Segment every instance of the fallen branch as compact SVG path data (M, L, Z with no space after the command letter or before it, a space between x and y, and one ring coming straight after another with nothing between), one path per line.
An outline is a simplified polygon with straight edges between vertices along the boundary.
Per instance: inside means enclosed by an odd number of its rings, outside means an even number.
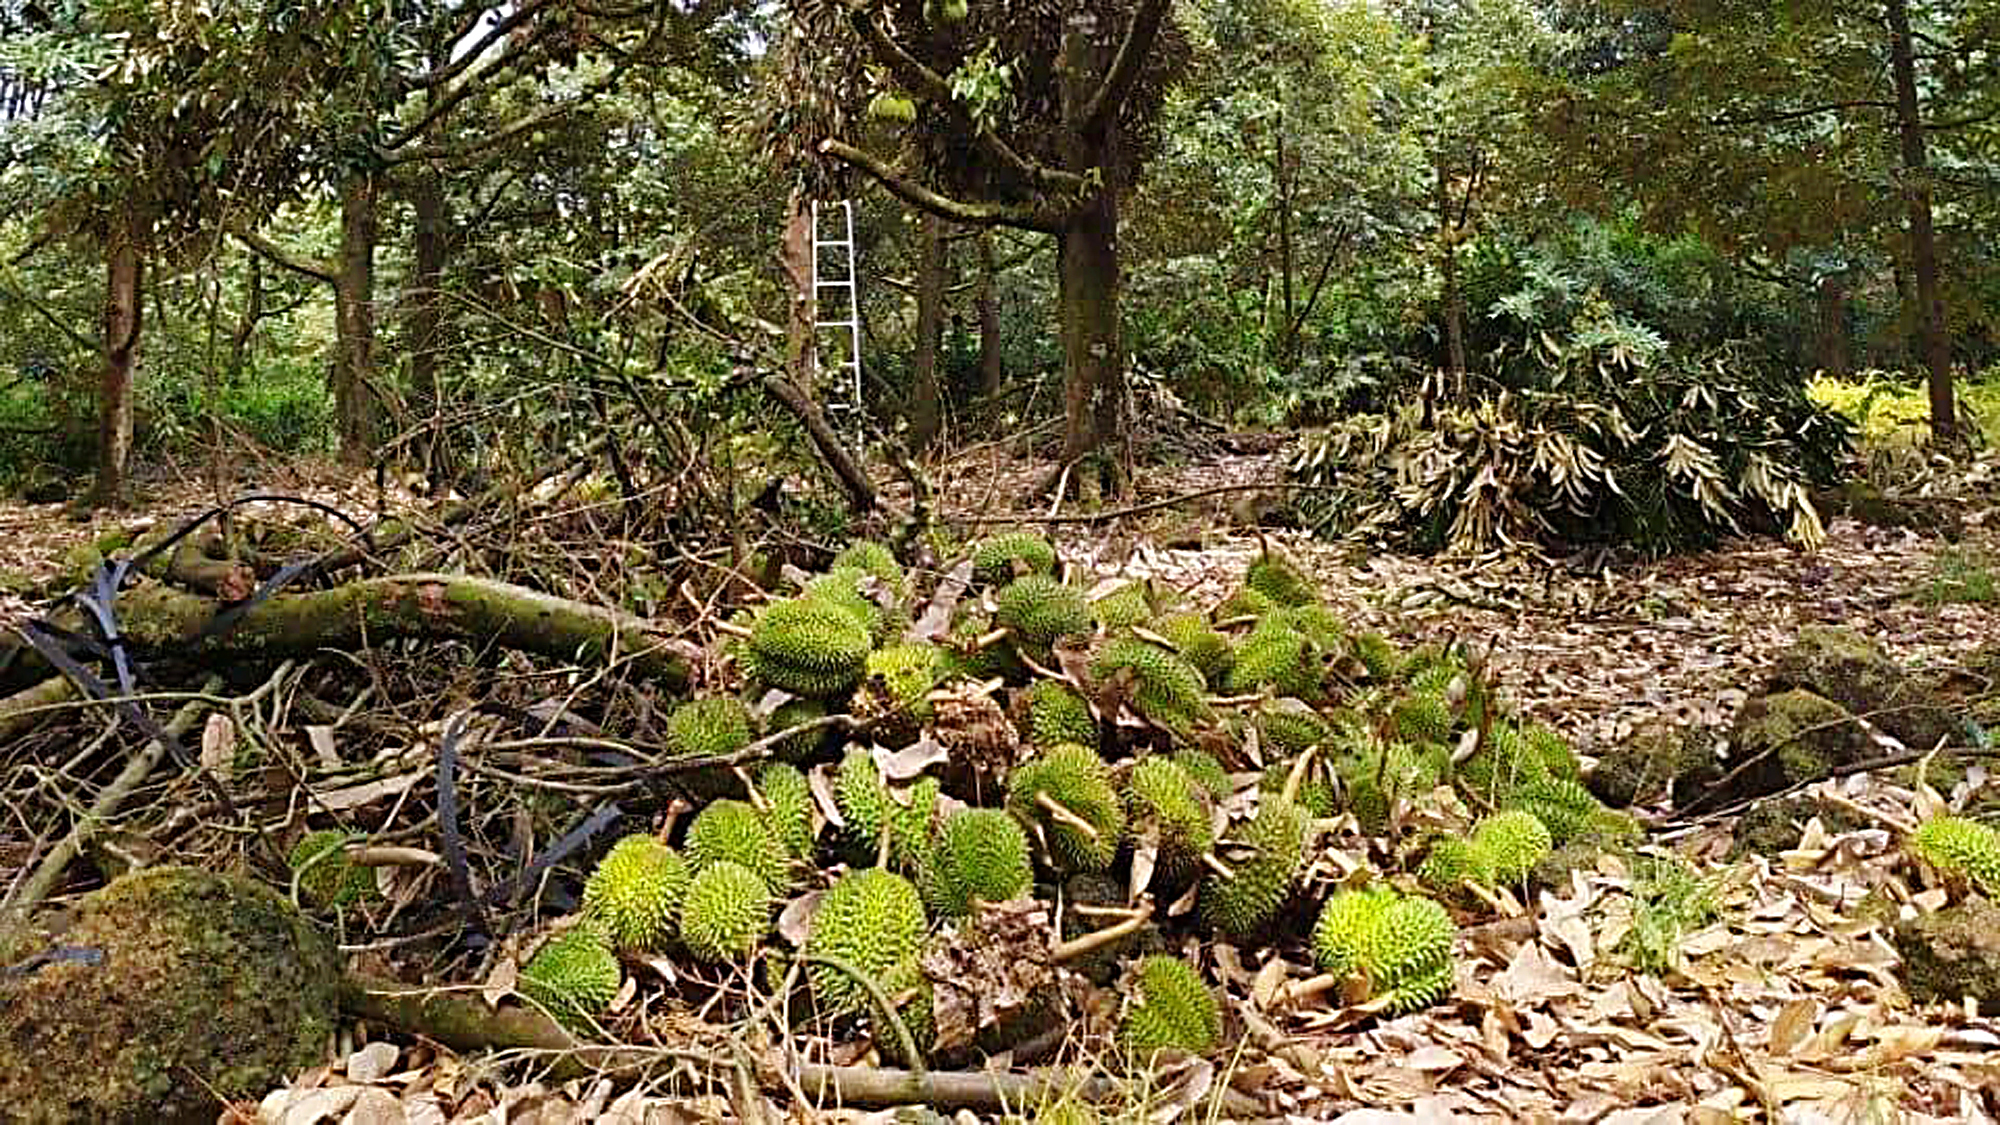
M7 742L33 725L44 711L77 698L79 694L74 684L66 677L58 675L19 691L0 700L0 742Z

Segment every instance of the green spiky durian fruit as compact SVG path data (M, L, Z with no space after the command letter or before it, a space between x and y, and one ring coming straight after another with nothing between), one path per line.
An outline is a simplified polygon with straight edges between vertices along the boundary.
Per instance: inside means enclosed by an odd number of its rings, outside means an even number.
M963 917L971 912L973 901L1002 902L1019 896L1029 888L1032 875L1028 841L1018 822L1004 810L967 807L956 810L942 821L923 871L922 888L925 901L942 917Z
M1547 827L1555 846L1560 846L1603 827L1602 817L1610 811L1579 782L1567 777L1546 776L1533 779L1515 788L1507 802L1510 807L1523 809L1533 814Z
M2000 833L1990 826L1964 817L1941 815L1925 820L1908 839L1908 848L1933 867L1944 872L1962 875L1990 895L2000 895Z
M767 881L752 869L725 858L711 863L696 872L687 889L680 916L681 941L699 960L717 962L748 959L768 931L772 901Z
M1052 747L1016 767L1009 776L1007 809L1025 822L1040 824L1056 865L1071 872L1102 871L1111 865L1125 831L1125 813L1104 763L1088 747L1066 744ZM1093 829L1089 832L1055 817L1037 798L1044 796Z
M1255 693L1269 687L1280 695L1297 697L1310 702L1323 698L1326 667L1323 656L1304 634L1281 624L1266 623L1252 629L1237 645L1229 680L1230 691L1239 694Z
M1386 682L1394 677L1399 665L1399 656L1391 643L1379 633L1370 631L1355 635L1351 639L1351 645L1356 657L1367 670L1371 679L1378 682Z
M1040 535L1030 532L1013 532L990 537L976 544L972 553L975 580L982 584L995 587L1002 586L1025 574L1051 575L1056 571L1057 557L1054 548Z
M1392 707L1390 720L1399 738L1410 743L1450 743L1454 737L1455 721L1451 706L1441 695L1424 692L1410 694L1398 700Z
M666 743L677 756L700 757L727 755L740 750L752 740L749 712L742 702L732 697L711 697L691 700L677 706L669 716L666 726Z
M622 838L602 858L586 882L583 897L584 913L601 925L608 939L618 948L643 952L657 952L673 934L675 921L692 874L684 856L642 832Z
M1425 897L1401 897L1384 908L1366 934L1358 960L1371 981L1371 999L1387 997L1386 1011L1401 1014L1431 1005L1449 993L1454 983L1453 949L1458 927L1442 905Z
M861 679L873 639L865 621L853 611L817 599L801 598L770 603L756 618L749 641L750 671L763 682L794 694L815 698L831 698L849 693Z
M905 577L904 570L889 547L878 542L866 540L857 540L837 554L829 567L830 571L851 570L871 575L892 589L901 590Z
M1511 723L1496 721L1490 727L1478 751L1457 767L1456 780L1479 801L1498 807L1507 806L1523 786L1547 775L1540 758L1529 752L1520 731Z
M1133 683L1132 702L1140 714L1156 725L1186 736L1196 724L1212 719L1213 713L1206 699L1207 685L1196 668L1171 651L1129 635L1111 640L1090 663L1090 675L1100 683L1121 672L1129 671Z
M878 740L889 746L901 746L913 741L934 715L934 709L928 697L946 670L942 651L927 641L889 645L871 652L866 659L864 677L851 708L856 719L868 723Z
M1096 750L1099 745L1099 727L1088 703L1081 694L1064 682L1053 680L1037 680L1026 692L1027 708L1024 734L1031 745L1044 748L1068 742Z
M352 863L344 852L345 846L361 837L338 829L326 829L307 834L293 847L288 858L290 868L296 873L300 894L310 904L319 908L345 906L378 894L374 869Z
M892 1002L899 996L915 993L898 1010L922 1049L929 1027L930 1001L928 983L917 963L927 926L919 891L908 879L878 867L847 872L827 890L813 914L804 951L809 957L824 957L839 961L868 976ZM867 989L844 970L826 963L809 962L805 971L814 997L824 1015L833 1016L875 1010ZM877 1035L886 1046L893 1036Z
M997 678L1018 682L1026 677L1026 670L1012 646L1004 643L992 643L983 648L972 648L977 639L992 631L993 623L980 614L966 614L955 623L944 647L944 666L940 679L947 679L958 676L981 681Z
M1335 789L1322 770L1310 765L1292 798L1315 818L1335 816L1339 808ZM1267 767L1260 781L1260 790L1274 795L1282 794L1289 781L1295 760L1281 759Z
M872 644L880 644L889 637L898 621L897 596L893 589L886 596L878 598L870 586L871 575L860 569L838 569L811 579L804 584L799 600L841 610L855 617L865 628Z
M773 895L782 894L790 886L791 874L787 849L755 806L743 800L721 799L709 802L689 825L685 845L690 865L697 873L718 862L733 862L757 874Z
M1472 846L1484 854L1489 863L1494 879L1501 883L1516 884L1522 881L1533 867L1549 854L1553 846L1550 831L1534 814L1523 809L1511 809L1484 817L1474 826L1471 837Z
M1219 1004L1195 968L1175 956L1156 954L1142 958L1135 969L1135 1000L1126 1013L1120 1034L1123 1040L1142 1060L1163 1049L1176 1049L1196 1055L1209 1054L1221 1044L1221 1021Z
M1469 887L1490 888L1495 882L1491 863L1484 850L1474 846L1469 840L1446 836L1432 842L1429 851L1417 872L1418 882L1426 888L1441 895L1454 895Z
M1093 619L1099 627L1109 633L1149 623L1156 614L1146 584L1142 582L1130 582L1108 593L1088 605Z
M1309 813L1298 805L1268 794L1261 798L1256 816L1236 830L1244 851L1224 857L1233 874L1228 878L1212 873L1203 880L1200 901L1202 913L1212 926L1227 936L1240 941L1255 938L1267 927L1289 894L1304 857L1304 846L1310 827Z
M1539 761L1543 771L1552 777L1574 781L1581 779L1581 768L1574 751L1566 739L1547 724L1538 721L1531 723L1520 731L1526 751Z
M1273 621L1300 633L1323 650L1333 651L1343 648L1347 642L1347 626L1331 608L1317 603L1310 603L1274 611L1271 617Z
M1268 549L1251 563L1244 577L1244 588L1259 592L1279 606L1292 607L1307 605L1318 601L1320 596L1317 588L1293 562Z
M1333 729L1320 714L1302 700L1289 696L1268 701L1258 708L1254 714L1257 730L1265 746L1283 755L1295 755L1311 747L1327 743L1333 735Z
M1130 799L1130 814L1134 833L1149 828L1157 834L1163 866L1177 870L1188 870L1213 843L1210 799L1198 783L1179 765L1165 757L1151 756L1141 760L1133 769L1126 788Z
M1326 901L1313 931L1312 942L1315 960L1323 971L1334 974L1346 974L1359 968L1375 926L1384 912L1398 897L1392 888L1379 884L1370 888L1338 891Z
M1206 617L1198 613L1181 612L1163 615L1154 625L1154 631L1169 641L1177 652L1200 672L1208 684L1224 684L1234 663L1234 652L1227 637L1215 630Z
M995 597L995 623L1013 633L1018 642L1033 652L1043 652L1061 637L1086 634L1091 630L1091 617L1082 592L1047 575L1035 574L1017 579L1003 587Z
M1273 611L1282 607L1262 592L1247 587L1240 589L1215 607L1211 615L1219 622L1227 622L1246 617L1263 618Z
M1194 782L1204 790L1212 801L1219 802L1233 793L1233 784L1228 773L1214 756L1203 750L1192 748L1183 748L1172 753L1172 760L1182 768Z
M773 834L791 858L797 860L810 858L814 849L813 799L808 781L798 769L782 761L765 764L758 776L758 788L768 809L767 821Z
M557 1020L573 1030L582 1031L609 1007L623 980L618 959L601 927L585 920L542 945L519 972L520 993L549 1011Z
M824 717L829 713L826 704L821 700L809 698L795 698L786 701L773 710L766 721L765 734L775 734ZM831 733L830 728L820 728L806 733L794 735L780 742L773 750L779 757L792 762L811 762L830 741Z
M902 796L891 792L868 751L857 747L848 750L835 776L834 796L851 837L872 850L878 847L883 832L890 834L890 861L898 867L911 867L920 863L929 840L931 822L940 785L934 777L919 777Z
M1365 737L1355 742L1336 764L1336 770L1346 791L1348 809L1366 831L1377 832L1387 828L1397 800L1415 797L1436 784L1437 777L1429 760L1401 741L1382 742L1372 737Z

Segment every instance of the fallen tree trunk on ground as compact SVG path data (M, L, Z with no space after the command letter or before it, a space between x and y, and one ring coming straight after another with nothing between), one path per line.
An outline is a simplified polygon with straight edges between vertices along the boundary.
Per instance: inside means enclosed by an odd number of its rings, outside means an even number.
M117 601L122 634L143 649L182 658L280 659L332 649L351 649L397 639L458 640L477 645L497 645L559 660L594 661L616 658L627 662L632 672L677 692L686 689L699 646L667 635L647 619L489 579L437 573L412 573L360 580L322 591L278 594L245 610L228 628L211 631L211 625L230 608L211 598L149 583L124 592ZM30 672L46 666L31 650L21 662ZM74 629L82 624L78 619L60 623Z

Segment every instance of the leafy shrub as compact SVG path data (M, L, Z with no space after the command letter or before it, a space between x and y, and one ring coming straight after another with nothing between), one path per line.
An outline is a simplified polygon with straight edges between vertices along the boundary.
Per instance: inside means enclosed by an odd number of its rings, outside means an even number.
M1993 558L1985 551L1976 548L1952 546L1942 550L1933 558L1929 578L1917 591L1917 600L1923 604L1933 606L1962 603L1988 603L2000 601L2000 589L1996 589Z
M1624 322L1600 308L1580 317L1566 343L1545 335L1537 345L1541 366L1533 385L1492 388L1453 402L1435 394L1382 415L1356 417L1306 440L1290 465L1290 479L1312 487L1293 500L1308 527L1387 540L1408 549L1471 554L1514 543L1611 541L1659 552L1702 546L1727 533L1782 530L1796 542L1817 543L1824 531L1807 489L1837 480L1851 450L1851 427L1840 416L1808 400L1797 383L1753 364L1733 348L1678 355L1642 326Z

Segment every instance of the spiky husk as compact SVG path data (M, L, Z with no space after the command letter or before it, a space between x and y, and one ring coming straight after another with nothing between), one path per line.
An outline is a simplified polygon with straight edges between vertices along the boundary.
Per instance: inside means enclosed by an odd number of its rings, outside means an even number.
M1332 817L1340 810L1334 787L1318 764L1310 764L1292 798L1313 817ZM1290 779L1291 772L1296 762L1285 758L1267 767L1260 781L1260 790L1273 795L1282 794Z
M300 893L309 904L320 907L344 906L378 895L374 869L350 862L342 848L361 837L338 829L327 829L306 834L293 848L289 856L289 866L296 873Z
M1320 599L1318 589L1296 564L1279 554L1267 550L1251 563L1244 577L1244 587L1259 592L1280 606L1290 607L1307 605Z
M1362 737L1349 743L1347 752L1336 761L1336 771L1346 792L1348 809L1365 830L1378 832L1386 828L1397 801L1414 797L1435 785L1438 779L1430 757L1399 741L1384 743L1374 737Z
M1454 983L1452 950L1458 930L1449 913L1437 901L1419 897L1404 897L1385 908L1367 934L1359 961L1373 983L1373 997L1388 998L1386 1010L1393 1013L1407 1012L1431 1005L1448 993Z
M1941 871L1963 875L1990 895L2000 895L2000 833L1990 826L1967 818L1952 816L1935 816L1923 822L1909 838L1908 847L1926 862Z
M860 681L873 640L867 622L853 610L818 599L803 597L771 603L758 615L753 625L748 652L751 673L763 682L800 696L830 698L846 694Z
M864 679L850 708L856 719L870 724L870 728L885 745L898 746L910 743L935 716L928 696L947 669L941 650L926 641L885 646L870 653L865 662Z
M1417 872L1418 881L1427 889L1442 895L1458 894L1469 887L1490 888L1495 882L1491 863L1484 851L1465 839L1448 837L1435 840Z
M814 849L813 800L808 781L798 769L782 761L766 764L758 775L758 788L769 810L767 820L772 832L790 857L797 860L810 858Z
M1145 718L1163 728L1186 736L1196 724L1212 719L1213 713L1206 700L1207 685L1196 668L1174 653L1135 637L1112 638L1090 664L1091 676L1100 682L1119 672L1129 670L1133 680L1133 704Z
M790 865L786 847L756 808L748 802L734 799L721 799L709 802L695 817L688 830L685 845L690 865L697 873L718 862L733 862L755 873L775 896L788 890L791 879Z
M1395 703L1391 712L1391 721L1400 739L1413 743L1449 743L1454 739L1455 719L1451 706L1441 694L1428 691L1414 691Z
M1378 920L1398 895L1384 884L1367 888L1338 891L1325 902L1314 929L1312 941L1315 959L1320 968L1328 973L1346 974L1360 967L1362 958L1369 948L1369 939Z
M1213 801L1220 801L1233 793L1233 785L1228 773L1214 756L1203 750L1191 748L1181 748L1172 753L1172 760L1186 771L1189 777L1206 792Z
M1534 814L1523 809L1510 809L1482 818L1473 828L1471 839L1473 847L1484 854L1496 881L1508 884L1519 883L1552 849L1552 839L1548 828Z
M1213 844L1210 798L1182 767L1166 757L1152 756L1141 760L1133 769L1128 782L1131 820L1135 832L1146 826L1157 831L1162 857L1170 868L1190 865Z
M990 537L976 544L972 553L975 580L987 586L1002 586L1012 581L1020 574L1052 574L1056 571L1057 558L1054 548L1040 535L1030 532L1012 532Z
M767 735L790 729L825 716L829 713L826 704L821 700L809 698L794 698L780 704L768 717L765 731ZM820 728L782 740L774 749L777 755L790 762L811 762L829 742L831 735L827 728Z
M1040 823L1056 866L1072 872L1102 871L1111 865L1125 831L1125 812L1104 763L1089 748L1067 743L1053 747L1015 768L1008 782L1007 808L1026 823ZM1094 835L1056 819L1036 799L1042 794L1094 829Z
M1351 646L1355 655L1367 670L1371 679L1378 682L1386 682L1396 675L1400 659L1393 645L1379 633L1370 631L1354 635L1351 639Z
M1326 651L1342 650L1347 644L1346 623L1330 608L1317 602L1275 610L1270 619L1306 636L1312 643Z
M725 858L702 867L691 880L680 916L681 941L700 960L716 962L746 959L755 951L768 929L772 901L766 880L747 867Z
M1153 626L1155 632L1169 640L1176 651L1202 674L1206 682L1212 685L1225 684L1234 661L1234 652L1227 637L1215 630L1205 616L1190 611L1163 615Z
M1262 592L1244 587L1217 605L1211 615L1219 622L1228 622L1244 617L1252 617L1261 619L1271 612L1282 607Z
M1142 1059L1161 1049L1175 1049L1202 1056L1218 1048L1221 1036L1220 1008L1215 998L1195 968L1176 957L1157 953L1141 959L1135 971L1136 996L1123 1021L1122 1039Z
M677 706L669 716L666 726L666 743L676 755L692 757L719 756L733 753L748 745L752 738L748 709L738 700L730 697L712 697L690 700Z
M1027 713L1024 734L1031 745L1046 748L1068 742L1097 750L1100 738L1098 724L1083 696L1065 683L1055 680L1038 680L1027 690Z
M692 874L685 857L649 835L641 833L624 837L605 854L586 882L583 897L584 913L601 924L608 939L618 948L643 952L658 952L673 935L675 921Z
M947 679L956 676L982 681L998 678L1017 683L1026 677L1026 669L1011 644L995 643L981 649L971 647L975 640L991 631L993 623L980 614L967 614L954 624L950 637L945 645L944 667L940 679Z
M1249 854L1228 858L1233 874L1228 879L1212 873L1203 880L1200 910L1211 925L1228 937L1241 941L1255 938L1263 932L1286 899L1303 860L1305 840L1310 827L1309 814L1298 805L1268 794L1261 798L1256 816L1237 830L1237 837L1249 850Z
M1332 726L1308 704L1296 698L1286 697L1267 701L1254 712L1258 733L1266 747L1285 755L1295 755L1313 746L1321 745L1329 741L1333 734Z
M837 554L829 567L829 571L854 570L873 576L892 589L901 590L904 580L904 571L891 549L884 544L866 540L857 540Z
M807 955L834 958L871 977L891 999L915 986L920 989L921 1011L914 1011L916 1001L902 1008L907 1023L917 1014L928 1027L928 996L917 960L927 928L920 893L908 879L878 867L847 872L827 890L813 914L804 951ZM816 1001L824 1015L833 1016L872 1010L868 990L847 973L829 964L807 963L806 974Z
M1031 652L1041 653L1063 637L1090 633L1091 616L1081 591L1060 582L1051 576L1036 574L1016 579L1001 589L995 598L995 623L1011 631L1018 642Z
M1304 634L1281 623L1267 622L1255 627L1237 645L1229 680L1230 691L1240 694L1251 693L1270 688L1280 695L1297 697L1309 702L1323 699L1326 667L1323 656Z
M891 864L910 869L920 863L928 841L939 785L935 778L918 778L901 797L891 792L867 750L857 747L848 750L836 772L834 789L836 804L847 824L849 835L868 849L878 848L882 833L889 832Z
M1566 777L1546 776L1531 780L1515 788L1508 801L1510 807L1523 809L1535 815L1548 829L1554 844L1560 846L1603 827L1603 816L1610 812L1581 783Z
M893 590L885 592L875 587L869 574L859 569L837 569L806 581L798 600L841 610L855 617L865 628L872 644L880 644L894 632L899 619L900 605Z
M921 880L924 899L939 916L960 917L970 914L973 900L999 902L1014 898L1028 889L1032 876L1028 841L1018 822L1006 812L998 809L960 808L942 820Z
M582 1030L606 1010L616 996L623 978L619 963L602 929L586 920L546 942L520 971L518 979L521 993L548 1010L560 1022L574 1030Z
M1458 766L1456 781L1480 802L1500 807L1510 804L1521 787L1546 777L1546 772L1539 757L1529 752L1518 729L1510 723L1495 721L1488 730L1484 742L1472 756Z
M1132 582L1118 588L1090 603L1089 608L1093 619L1098 626L1109 633L1149 623L1155 614L1146 585L1140 582Z
M1532 722L1521 731L1526 750L1539 761L1544 771L1552 777L1573 781L1581 779L1581 767L1572 748L1562 735L1543 722Z

